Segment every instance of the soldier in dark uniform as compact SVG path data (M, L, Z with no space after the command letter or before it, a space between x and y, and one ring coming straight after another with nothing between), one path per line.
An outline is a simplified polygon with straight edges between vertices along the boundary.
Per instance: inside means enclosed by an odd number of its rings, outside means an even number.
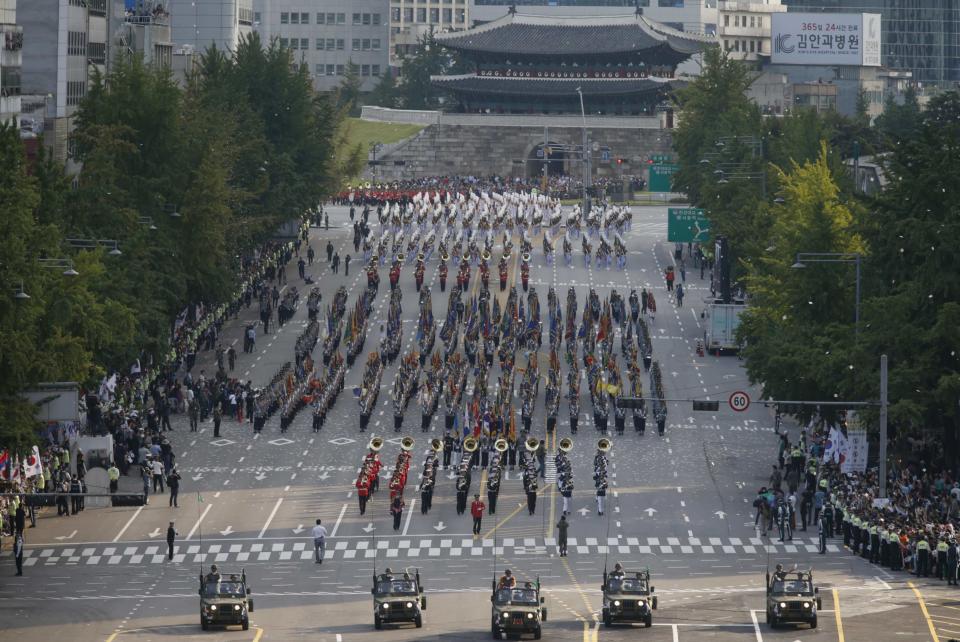
M424 469L424 472L420 487L421 497L421 510L422 514L427 514L432 506L432 498L434 487L434 469L432 466Z
M457 501L456 506L457 514L461 515L465 512L466 508L467 497L469 492L470 482L470 469L468 465L463 464L458 475L456 485Z
M525 470L524 479L524 486L527 498L527 503L529 515L534 515L537 501L537 479L535 474L529 474Z
M517 457L517 442L515 437L508 438L508 449L507 453L508 457L509 470L512 471L515 469Z
M443 469L449 469L451 462L451 456L454 446L454 438L448 429L444 437L443 446Z
M488 505L489 514L496 514L496 504L499 492L499 487L500 481L499 476L500 475L489 478L487 483Z

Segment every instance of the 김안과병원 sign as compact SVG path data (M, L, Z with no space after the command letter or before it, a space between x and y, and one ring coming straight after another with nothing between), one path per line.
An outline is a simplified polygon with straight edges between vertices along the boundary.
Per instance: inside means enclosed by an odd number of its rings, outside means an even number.
M771 62L775 64L880 66L881 36L881 14L799 13L773 13L771 33L772 45Z

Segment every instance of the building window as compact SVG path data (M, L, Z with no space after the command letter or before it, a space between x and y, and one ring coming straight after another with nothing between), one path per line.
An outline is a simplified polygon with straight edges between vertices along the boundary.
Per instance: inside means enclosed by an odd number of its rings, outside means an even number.
M346 14L344 13L338 13L337 16L337 24L342 25L346 24L346 17L345 19Z
M757 27L762 29L763 27L763 18L762 16L758 16L757 19Z
M715 36L717 33L717 25L713 23L705 23L704 29L704 33L706 34Z
M741 51L740 50L739 43L740 41L738 40L734 40L734 46L733 50L737 52Z
M68 31L68 55L75 56L86 56L87 52L87 34L83 32Z
M326 16L326 24L331 25L337 24L336 23L336 14L332 13L327 13Z
M261 20L261 12L254 12L254 22L258 24L260 24Z
M87 56L89 61L95 64L103 65L106 61L106 43L100 43L92 42L88 44L88 51Z
M426 23L426 8L418 8L416 11L416 22L421 23Z
M339 76L343 76L344 74L344 66L343 64L340 64L336 65L336 75Z
M301 38L300 41L300 49L303 50L308 50L309 48L309 39L307 38Z
M729 27L730 26L730 22L729 18L730 18L729 14L725 14L724 17L724 25L725 27Z
M283 24L289 24L289 13L287 12L282 12L280 15L280 23Z
M403 21L407 23L413 22L414 11L413 7L403 8Z
M739 27L740 25L740 17L738 13L737 15L735 15L734 25L735 27Z
M334 76L335 74L335 66L332 64L327 64L326 67L326 75L329 76Z
M300 23L304 25L308 25L310 22L310 14L307 12L302 12L300 15Z
M342 52L345 48L345 40L343 39L337 39L336 42L336 49Z
M321 25L326 24L326 14L319 11L316 15L316 24Z
M68 106L72 106L79 105L86 93L86 81L67 81L67 97L66 102Z
M439 9L435 8L430 8L430 21L433 25L439 23Z
M375 77L379 77L380 75L380 65L376 64L375 64L371 66L371 75Z
M377 26L381 25L381 14L377 13L373 14L372 15L372 24L373 26Z
M315 75L319 76L323 76L324 74L324 65L322 64L316 64L315 67Z
M458 24L465 24L465 13L466 13L465 9L455 9L455 22Z
M741 43L741 51L745 53L747 52L747 42L746 40L742 40Z
M448 8L444 8L442 11L442 18L444 24L448 24L452 22L452 10Z
M391 10L391 21L395 23L400 22L401 18L401 8L397 7L393 7Z
M300 22L299 18L301 16L298 12L294 12L290 14L290 23L293 24L299 24Z
M372 39L371 42L371 50L376 51L380 51L381 49L381 40L379 39Z
M755 41L751 40L749 44L750 49L750 53L755 53Z
M363 25L367 26L371 25L371 14L367 13L363 13Z
M370 73L370 67L368 64L365 64L361 65L361 76L364 77L369 77Z
M318 50L324 50L324 46L325 40L321 38L317 38L315 44L315 49Z
M280 47L283 48L288 48L289 46L289 42L288 38L282 37L279 38Z
M336 49L336 41L333 39L326 39L326 49L332 51Z
M750 27L753 28L755 27L755 18L754 16L750 16Z
M352 16L352 24L355 25L361 25L361 13L353 13Z
M730 41L728 39L724 39L724 47L726 51L730 51L731 49Z
M365 51L369 51L371 47L371 43L370 39L363 39L362 42L362 50Z
M361 40L359 39L353 39L352 42L352 50L355 51L359 51L361 46Z

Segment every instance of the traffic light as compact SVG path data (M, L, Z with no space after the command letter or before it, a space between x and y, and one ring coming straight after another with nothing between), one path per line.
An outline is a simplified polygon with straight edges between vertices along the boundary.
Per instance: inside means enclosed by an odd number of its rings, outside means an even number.
M616 160L616 164L620 167L623 163L623 159L621 158L617 158Z
M719 410L719 401L692 400L692 402L694 411L714 411L714 412Z

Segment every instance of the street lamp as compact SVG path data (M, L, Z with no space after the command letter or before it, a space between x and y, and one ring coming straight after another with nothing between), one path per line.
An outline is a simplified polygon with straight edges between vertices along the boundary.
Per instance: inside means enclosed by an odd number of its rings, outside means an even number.
M118 256L122 255L122 251L118 248L118 241L110 239L87 239L69 238L64 240L67 245L72 248L91 250L100 247L108 247L112 248L107 254L111 256Z
M37 261L43 269L57 269L62 270L62 275L67 276L74 277L80 274L75 270L73 260L68 258L50 259L42 258Z
M138 224L148 227L150 231L158 230L151 216L138 216Z
M19 284L19 288L15 289L13 297L18 300L27 300L31 298L30 295L25 292L22 279Z
M586 216L589 212L588 192L587 191L591 178L590 159L590 152L588 148L587 134L584 101L582 92L582 88L579 86L575 88L578 94L580 103L582 120L582 151L583 169L582 192L582 203L583 216Z
M855 334L859 335L861 295L861 262L862 256L860 252L845 253L823 252L801 252L796 254L796 262L791 265L791 269L805 269L808 263L854 263L856 268L855 301Z

